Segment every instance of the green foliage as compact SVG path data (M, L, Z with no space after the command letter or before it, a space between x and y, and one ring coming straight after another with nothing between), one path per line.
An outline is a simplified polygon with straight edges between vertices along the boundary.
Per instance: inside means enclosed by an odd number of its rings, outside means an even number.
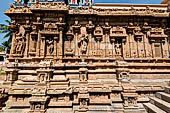
M7 24L8 25L4 24L0 24L0 33L2 34L6 34L1 38L3 39L7 39L7 41L2 42L0 46L0 50L3 51L7 51L5 52L9 53L11 47L12 37L12 32L10 30L9 25L11 25L11 22L9 20L5 20L5 21Z

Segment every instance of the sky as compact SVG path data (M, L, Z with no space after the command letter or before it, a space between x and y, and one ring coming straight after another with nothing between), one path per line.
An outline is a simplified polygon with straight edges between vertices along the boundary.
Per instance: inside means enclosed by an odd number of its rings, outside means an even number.
M161 4L159 3L163 0L93 0L97 3L103 3L103 1L108 3L112 2L117 3L125 3L130 4L128 3L135 4ZM0 23L3 24L4 24L4 20L9 19L7 16L4 16L6 15L2 13L4 12L9 8L11 3L13 3L14 0L0 0L1 1L0 4ZM2 38L4 35L5 34L0 34L0 43L1 43L6 40L2 40L1 36Z

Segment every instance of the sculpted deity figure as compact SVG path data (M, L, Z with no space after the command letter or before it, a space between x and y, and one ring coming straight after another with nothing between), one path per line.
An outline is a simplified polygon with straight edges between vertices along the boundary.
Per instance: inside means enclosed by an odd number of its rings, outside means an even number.
M115 49L116 55L121 55L121 44L119 44L118 41L115 45Z
M51 37L46 40L47 48L47 55L51 55L53 53L54 49L54 41Z
M80 48L80 51L82 55L86 54L87 50L88 42L88 37L86 36L85 35L84 33L78 43Z
M14 42L15 44L15 48L14 46L15 50L15 53L18 54L23 54L25 47L25 31L24 27L19 25L20 27L19 28L19 32L20 33L16 34L16 38Z

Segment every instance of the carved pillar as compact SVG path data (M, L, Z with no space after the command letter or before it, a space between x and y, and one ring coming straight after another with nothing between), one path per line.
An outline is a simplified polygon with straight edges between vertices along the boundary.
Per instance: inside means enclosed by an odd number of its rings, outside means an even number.
M78 24L78 20L76 18L75 22L76 23L72 26L75 34L74 36L75 42L75 56L78 57L78 41L80 29L81 25Z
M147 22L145 22L142 30L143 30L144 36L143 36L144 50L144 56L147 57L148 57L147 51L149 51L148 44L149 43L147 35L148 31L151 29L150 25L149 27Z
M111 27L111 25L110 27L108 22L106 22L103 28L105 35L105 41L104 39L105 43L105 57L108 57L108 53L109 49L108 51L109 39L109 35Z
M115 44L113 43L115 43L115 39L113 38L110 39L112 46L112 59L114 57L115 53L115 47L114 49Z
M15 31L11 31L13 32L12 35L12 44L10 52L10 57L13 57L13 54L15 54L15 43L16 45L15 41L16 35Z
M59 41L60 39L59 46L58 45L59 49L58 55L61 57L63 56L63 48L62 50L63 46L63 30L64 30L61 26L59 33Z
M12 33L12 44L10 52L10 57L13 57L13 54L15 54L15 46L16 42L15 44L16 35L17 27L15 19L14 21L13 19L10 26L9 26Z
M58 42L59 37L54 37L54 57L57 57L59 54L58 46L59 47L57 42Z
M125 57L126 57L126 43L127 39L122 39L122 56Z
M28 53L30 48L29 49L30 45L29 47L30 34L30 30L31 26L28 24L30 24L29 20L26 20L26 25L24 26L26 33L26 45L25 50L24 57L28 57Z
M69 41L68 44L68 46L65 50L65 55L68 56L73 56L73 50L71 46L71 43L73 39L74 35L72 31L72 28L70 27L67 33L66 33L68 41Z
M86 26L88 34L89 42L89 46L88 55L91 56L92 56L93 43L92 39L92 35L94 27L94 26L91 19L90 19L88 24Z
M155 40L150 40L151 44L152 57L153 59L155 57L155 53L154 44Z
M138 58L143 57L144 57L143 53L142 52L143 48L142 50L143 46L142 48L143 44L141 47L141 43L143 36L143 32L142 34L141 29L138 25L135 29L135 34L134 35L137 42L137 56Z
M43 35L40 39L40 48L41 52L40 50L40 56L45 57L45 53L46 55L45 50L46 46L45 37Z
M127 31L129 35L129 50L130 48L129 52L130 50L129 54L130 52L130 57L134 56L133 53L134 50L132 49L134 48L133 44L133 40L134 36L133 38L133 32L135 28L133 24L134 23L129 23L129 26L127 27Z
M38 36L37 45L36 50L37 48L36 52L37 52L36 56L39 57L40 57L40 44L41 38L40 31L39 29Z
M165 43L163 45L164 49L163 50L163 56L164 58L168 58L169 57L168 46L168 40L169 39L165 38Z

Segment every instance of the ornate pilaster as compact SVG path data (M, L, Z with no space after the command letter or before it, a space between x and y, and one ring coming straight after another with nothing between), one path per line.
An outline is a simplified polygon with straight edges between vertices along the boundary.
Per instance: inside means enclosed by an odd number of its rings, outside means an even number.
M143 27L142 30L144 34L143 40L144 46L144 51L145 57L150 57L148 50L149 52L149 41L147 35L151 28L148 24L149 23L145 22Z
M93 46L93 41L92 36L94 28L94 24L93 24L91 19L90 19L88 24L86 26L89 40L89 48L88 53L89 51L88 55L91 56L92 56Z
M36 26L38 35L37 38L36 51L36 57L40 57L40 48L41 36L40 32L43 25L42 26L42 21L40 17L37 17L37 18L36 22L34 22L32 23Z
M134 48L133 50L134 46L133 37L133 32L135 28L133 24L134 23L129 23L129 24L127 28L127 33L129 34L128 39L129 37L129 51L130 55L129 56L131 57L135 57L134 52Z
M103 29L98 25L94 31L94 36L97 43L97 48L96 52L97 50L96 55L99 56L101 55L100 50L100 43L103 39Z
M109 55L108 50L109 52L108 48L109 42L109 37L111 26L110 27L108 22L105 22L105 26L104 24L103 28L105 36L105 41L104 39L105 43L105 57L108 57Z
M74 37L75 43L75 56L78 57L78 41L80 29L81 25L79 25L79 22L76 17L74 25L72 27L75 34L74 36L76 37Z
M24 26L26 34L26 45L25 50L24 57L28 57L28 53L30 49L29 46L30 48L30 42L29 44L30 39L30 35L31 27L29 24L30 24L30 21L28 20L26 20L26 25Z
M72 32L72 28L71 26L66 34L68 41L68 46L69 47L65 48L65 53L66 57L69 56L73 56L73 52L74 52L71 46L71 43L74 37L73 30Z
M10 52L10 57L13 57L13 54L15 54L15 49L16 43L14 43L16 39L14 38L16 38L16 34L17 28L16 21L14 20L12 20L10 27L10 29L12 33L12 43L13 41Z
M138 26L135 28L135 32L134 35L137 42L137 46L136 44L137 48L137 56L138 58L143 57L145 57L144 52L144 45L141 44L141 42L143 38L143 32L142 34L140 26Z
M63 57L63 53L64 47L63 49L64 45L63 47L64 42L62 41L64 41L63 37L63 33L66 23L64 23L64 17L59 17L58 20L57 24L59 29L59 40L57 48L58 46L57 50L59 51L57 53L60 59L61 58Z

